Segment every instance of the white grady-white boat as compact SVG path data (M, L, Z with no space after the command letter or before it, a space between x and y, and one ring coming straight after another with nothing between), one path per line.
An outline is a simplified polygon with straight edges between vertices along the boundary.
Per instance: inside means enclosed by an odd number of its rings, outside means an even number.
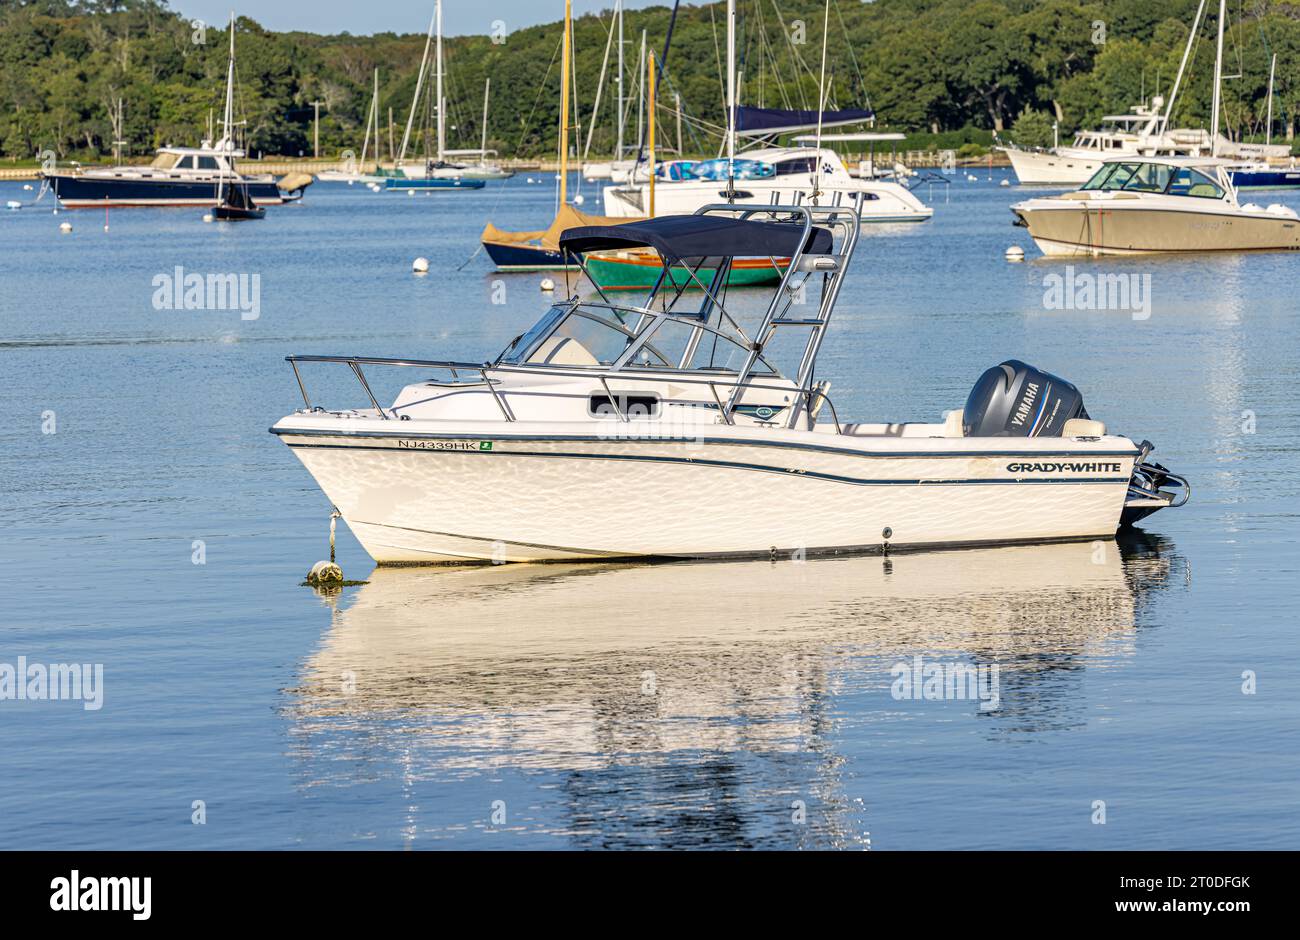
M814 367L860 231L857 211L847 206L742 207L719 205L695 215L569 229L560 242L569 255L652 247L664 261L664 274L641 306L571 299L558 303L492 361L483 364L320 356L290 356L306 405L271 428L300 458L368 552L381 564L810 553L1112 537L1119 526L1186 499L1186 482L1145 459L1152 446L1112 434L1087 416L1075 387L1013 360L985 373L965 406L942 423L847 423L839 418ZM300 371L306 362L346 363L361 382L372 407L333 411L312 404ZM791 259L769 301L745 319L736 311L753 292L724 290L730 265L737 256ZM407 366L439 374L408 385L385 407L373 393L363 371L375 365ZM696 290L677 289L669 265L687 272Z
M1197 251L1300 249L1300 220L1294 210L1282 205L1241 204L1231 183L1228 162L1209 158L1120 159L1105 163L1080 190L1058 195L1031 199L1011 206L1017 224L1027 228L1038 247L1048 256L1115 255Z

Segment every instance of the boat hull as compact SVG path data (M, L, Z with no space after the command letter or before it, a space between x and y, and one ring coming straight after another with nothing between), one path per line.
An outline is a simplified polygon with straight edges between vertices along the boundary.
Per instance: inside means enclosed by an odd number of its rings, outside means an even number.
M1231 171L1233 183L1239 191L1247 191L1300 188L1300 168L1270 168L1268 169L1247 169Z
M398 178L390 177L385 179L385 187L387 191L470 190L482 189L486 182L482 179L456 178Z
M893 183L854 182L850 185L823 184L822 193L826 202L863 194L859 217L864 224L923 222L933 217L933 209L923 204L906 188ZM726 181L691 180L656 184L654 201L656 215L689 215L704 206L728 201L728 185ZM793 176L759 179L736 180L734 203L748 205L797 204L809 201L811 187L806 174L800 174L798 184ZM604 215L619 218L640 218L649 215L648 183L632 186L610 186L603 188Z
M562 252L524 244L503 244L484 241L482 245L497 270L521 272L564 269L576 265L566 264Z
M584 259L584 266L592 278L605 290L648 290L656 284L663 270L662 262L656 254L624 252L617 254L588 254ZM734 258L727 280L728 287L759 286L779 284L790 259L777 259L776 264L765 258ZM669 268L670 281L679 289L701 289L699 283L677 264ZM702 271L696 276L705 284L709 284L714 271Z
M102 207L133 207L212 206L217 183L213 180L156 179L151 180L66 174L46 174L51 187L62 206L68 209ZM247 182L247 190L252 200L258 205L279 205L289 200L273 180Z
M1019 183L1023 185L1054 185L1067 186L1084 184L1102 166L1103 156L1099 154L1096 158L1055 153L1048 151L1027 151L1008 147L1003 148L1011 163Z
M293 416L271 429L293 449L374 560L382 564L599 559L621 557L699 557L841 552L1112 537L1118 528L1136 452L1126 439L1040 441L1036 439L861 441L824 433L709 426L696 439L605 439L548 428L474 437L463 432L379 431L377 419L334 419L348 430L331 429L329 419Z
M1264 213L1220 212L1109 206L1102 208L1081 203L1067 204L1051 208L1013 209L1026 226L1038 247L1048 256L1126 255L1183 252L1270 250L1300 250L1300 219Z

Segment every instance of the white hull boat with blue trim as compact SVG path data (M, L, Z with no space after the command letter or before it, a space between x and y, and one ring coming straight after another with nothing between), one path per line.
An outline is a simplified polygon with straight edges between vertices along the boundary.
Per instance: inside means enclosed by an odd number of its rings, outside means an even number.
M555 305L491 363L311 356L290 356L306 405L271 428L297 454L374 560L381 563L574 560L645 556L688 557L821 553L1112 537L1121 525L1187 499L1186 481L1145 460L1150 447L1110 433L1088 416L1073 385L1013 360L985 372L964 408L940 423L846 423L815 374L816 358L859 232L856 206L712 206L696 215L569 229L561 248L580 263L583 252L652 248L661 256L666 272L640 306L574 298ZM308 362L340 362L352 368L371 404L368 408L328 410L312 404L302 374ZM787 265L770 302L741 313L753 290L727 292L727 272L734 257L766 257ZM364 372L376 366L412 367L428 374L381 405ZM667 269L678 264L698 289L679 289Z

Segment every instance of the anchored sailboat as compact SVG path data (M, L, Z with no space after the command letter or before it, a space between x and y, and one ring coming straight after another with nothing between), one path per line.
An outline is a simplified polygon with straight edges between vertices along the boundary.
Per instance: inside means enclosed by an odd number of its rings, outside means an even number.
M546 229L525 232L505 231L488 222L481 236L482 245L498 270L529 271L566 268L568 264L559 244L561 232L577 226L607 224L618 220L584 214L568 203L567 196L569 125L569 85L572 49L572 27L571 0L566 0L561 70L561 112L559 134L559 184L557 210L554 219Z
M436 0L434 17L431 23L409 116L403 138L395 175L387 178L385 182L387 190L480 189L485 185L483 178L471 178L463 172L464 168L447 162L445 144L445 118L446 103L443 91L442 0ZM435 103L433 108L436 124L436 153L429 153L426 139L426 156L421 163L412 165L405 162L406 154L415 117L420 105L431 44L435 38Z
M264 218L266 209L256 206L249 192L247 184L239 178L228 179L223 175L217 180L215 205L211 216L220 221L254 220ZM223 118L223 134L222 141L233 165L234 148L232 139L233 121L233 95L235 75L234 38L235 21L232 13L230 22L228 72Z

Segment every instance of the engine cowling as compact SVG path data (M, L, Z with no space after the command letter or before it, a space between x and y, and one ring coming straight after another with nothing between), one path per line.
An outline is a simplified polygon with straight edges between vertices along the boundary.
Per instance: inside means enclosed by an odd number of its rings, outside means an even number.
M1080 392L1073 384L1018 360L1008 360L983 372L969 395L963 413L963 434L969 437L1001 437L1005 436L1044 437L1060 436L1067 421L1076 418L1088 418Z

